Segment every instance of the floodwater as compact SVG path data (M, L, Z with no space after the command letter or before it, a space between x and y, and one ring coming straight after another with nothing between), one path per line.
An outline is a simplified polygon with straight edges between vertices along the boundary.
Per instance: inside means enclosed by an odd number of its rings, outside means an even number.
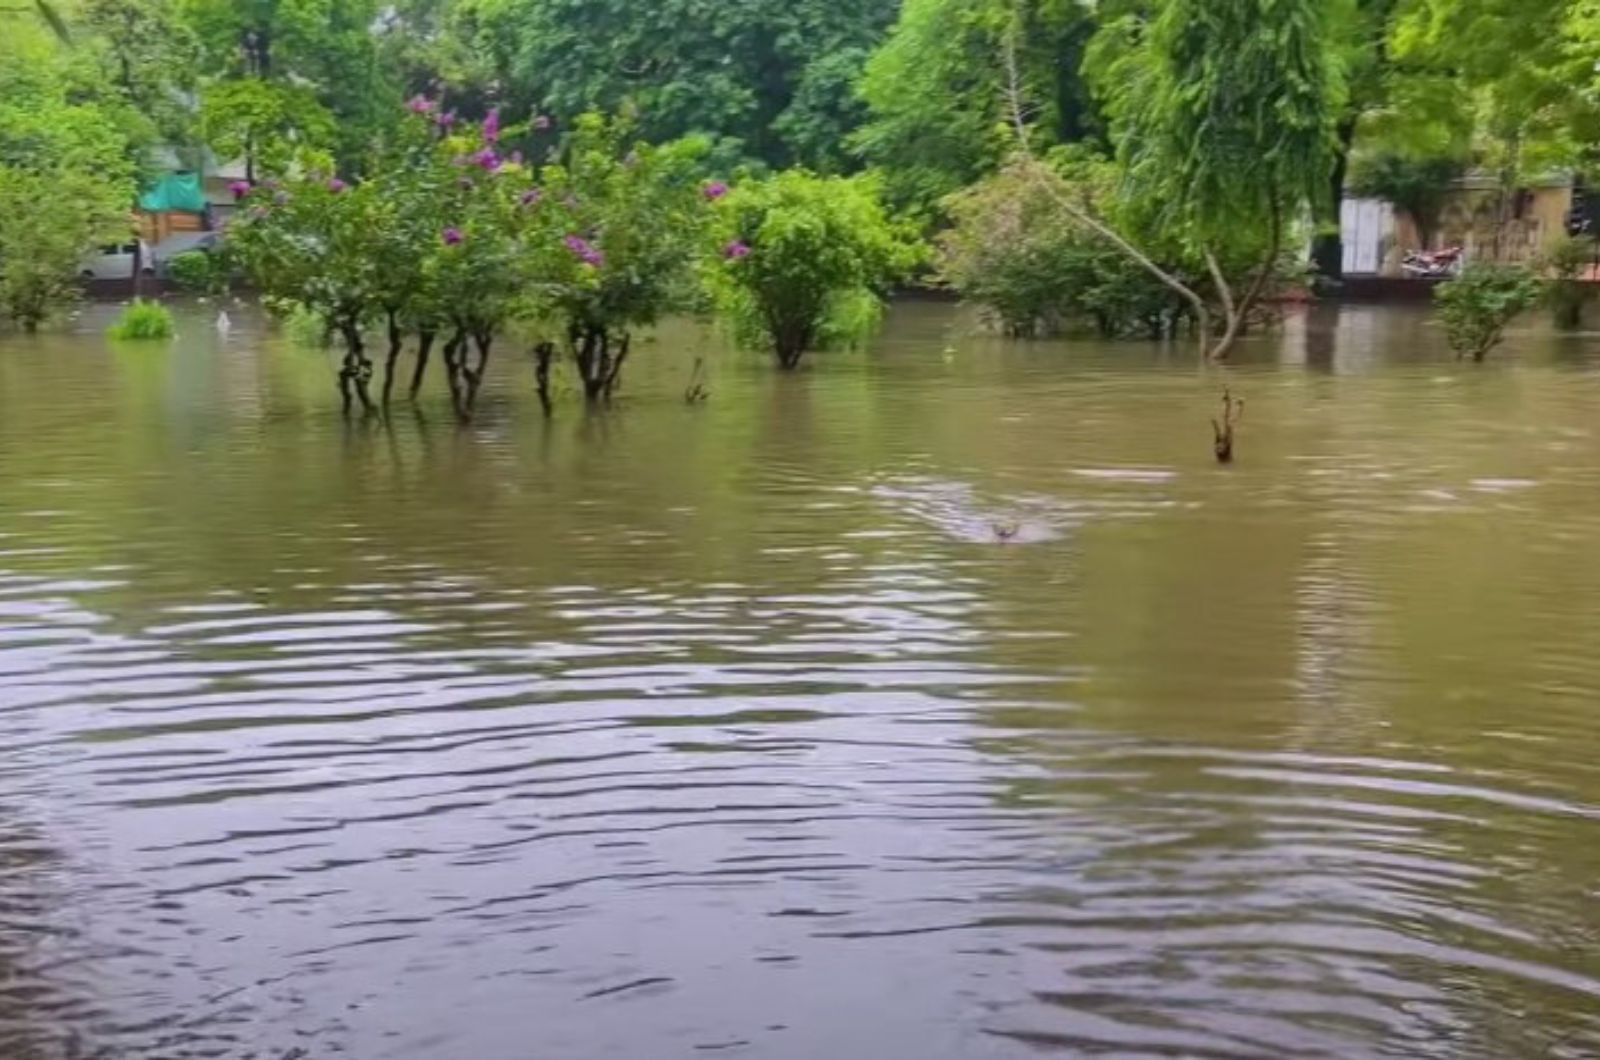
M401 405L389 425L341 423L326 358L268 337L240 310L227 336L194 315L173 347L109 347L93 314L77 335L0 341L0 1058L434 1060L1113 1057L1600 1057L1600 337L1520 332L1486 365L1456 364L1416 311L1325 307L1250 345L1226 371L1149 344L1009 344L981 337L953 307L903 306L871 350L821 359L789 379L685 326L638 348L625 401L608 414L539 416L529 364L506 348L477 424L457 430L435 379L419 411ZM1209 422L1226 384L1246 402L1236 465L1214 465ZM682 401L695 353L709 352L711 401Z

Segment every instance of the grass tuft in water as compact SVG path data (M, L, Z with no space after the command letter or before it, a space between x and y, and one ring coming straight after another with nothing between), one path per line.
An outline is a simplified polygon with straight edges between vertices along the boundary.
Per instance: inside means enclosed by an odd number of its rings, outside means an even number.
M137 299L124 309L117 319L108 329L107 333L112 339L124 341L142 341L171 339L175 331L174 319L170 311L160 303Z

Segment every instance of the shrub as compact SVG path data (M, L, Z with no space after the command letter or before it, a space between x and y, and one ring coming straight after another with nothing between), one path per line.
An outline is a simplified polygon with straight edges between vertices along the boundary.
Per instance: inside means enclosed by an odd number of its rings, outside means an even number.
M1566 238L1555 244L1540 262L1548 275L1547 299L1557 327L1566 330L1576 330L1581 327L1584 308L1595 294L1595 285L1580 278L1596 262L1597 248L1594 240Z
M129 227L119 188L85 173L37 173L0 164L0 313L26 331L34 331L54 312L79 296L78 270L83 257L99 243L124 238Z
M171 312L161 303L137 299L127 306L108 330L108 335L113 339L127 341L162 340L171 338L175 329Z
M1543 293L1544 283L1525 267L1485 263L1470 265L1458 277L1439 286L1435 292L1435 300L1451 346L1459 357L1470 355L1479 362L1502 340L1504 331L1511 320L1537 303Z
M709 201L698 180L709 144L695 137L656 146L633 141L630 117L610 121L590 113L576 119L558 163L541 169L542 198L530 209L536 219L522 254L538 304L536 315L563 331L587 401L602 401L612 396L631 345L631 333L691 304L695 295L693 266L704 236ZM549 347L540 362L548 370Z
M176 255L168 263L170 276L174 283L183 290L206 295L217 295L225 293L229 289L231 277L229 265L221 252L211 253L195 250Z
M954 224L940 239L939 270L941 280L984 311L1008 336L1026 338L1057 335L1075 326L1089 325L1108 337L1145 333L1155 337L1172 330L1182 309L1174 294L1146 271L1096 235L1083 229L1060 207L1050 189L1017 164L944 200ZM1054 191L1093 204L1093 180L1061 181Z
M867 178L825 178L795 169L766 179L742 184L718 202L714 254L709 279L718 308L733 321L737 335L746 344L771 350L783 368L794 368L806 351L849 345L875 328L881 305L879 297L893 280L908 273L921 257L921 245L888 218L880 202L877 183Z

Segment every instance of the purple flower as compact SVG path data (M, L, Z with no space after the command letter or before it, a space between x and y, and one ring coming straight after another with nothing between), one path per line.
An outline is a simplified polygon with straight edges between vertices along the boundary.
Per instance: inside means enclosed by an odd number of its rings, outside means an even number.
M522 152L519 150L517 151L513 151L509 160L512 164L518 165L522 165L524 161L524 157Z
M531 206L537 204L542 198L542 191L537 188L530 188L522 193L520 200L521 205L526 206Z
M501 167L502 161L493 147L487 147L473 156L473 162L486 171L493 173Z
M567 248L582 261L596 268L603 266L604 262L604 254L586 240L576 235L568 235L564 241Z
M727 195L729 191L729 187L725 182L719 181L714 181L707 184L703 190L704 197L709 201L715 201L720 199Z
M336 177L328 180L327 187L330 192L337 195L342 193L348 189L348 183Z
M435 119L438 126L442 129L447 130L454 126L458 119L454 111L439 113Z
M498 107L490 110L482 126L482 134L486 143L491 144L498 142L500 135L500 120Z
M441 237L444 244L448 246L453 246L461 244L464 240L464 235L459 228L453 227L448 227L443 230Z
M408 101L406 106L411 113L419 115L424 115L432 113L437 109L438 103L420 94Z
M240 180L232 182L229 186L229 190L236 201L242 199L252 191L252 185L247 181Z
M737 261L747 257L751 254L751 247L739 240L733 240L724 249L724 257L731 261Z
M535 116L532 120L532 126L535 130L542 131L550 129L552 125L552 120L547 116L541 114Z

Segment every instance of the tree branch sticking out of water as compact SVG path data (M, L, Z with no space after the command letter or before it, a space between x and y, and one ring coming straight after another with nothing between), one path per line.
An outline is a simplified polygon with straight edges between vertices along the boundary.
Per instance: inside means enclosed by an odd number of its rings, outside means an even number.
M1236 427L1242 418L1244 403L1242 399L1234 399L1229 389L1225 388L1222 401L1223 413L1221 423L1213 418L1212 423L1214 434L1214 450L1217 461L1223 464L1231 463L1233 459L1235 432Z

